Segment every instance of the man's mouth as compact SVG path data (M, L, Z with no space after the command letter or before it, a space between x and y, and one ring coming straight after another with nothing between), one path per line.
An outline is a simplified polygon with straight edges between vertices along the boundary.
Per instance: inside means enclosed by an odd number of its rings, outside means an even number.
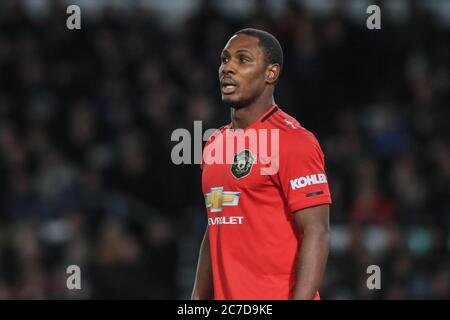
M229 79L223 79L221 82L221 90L223 94L231 94L235 92L237 87L237 85L233 80Z
M222 85L222 93L226 94L230 94L234 93L236 89L236 85L232 85L228 84L230 85Z

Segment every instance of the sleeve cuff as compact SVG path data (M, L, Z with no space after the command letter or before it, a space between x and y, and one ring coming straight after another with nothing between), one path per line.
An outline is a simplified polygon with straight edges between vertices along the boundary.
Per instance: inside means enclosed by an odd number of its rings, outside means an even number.
M324 196L315 197L311 199L298 200L288 205L291 212L292 213L296 212L300 210L324 204L331 204L332 200L330 195L322 195Z

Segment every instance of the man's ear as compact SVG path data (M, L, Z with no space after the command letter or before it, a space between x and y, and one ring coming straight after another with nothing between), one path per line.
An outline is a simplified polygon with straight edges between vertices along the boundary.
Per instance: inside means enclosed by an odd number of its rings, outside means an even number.
M266 82L270 84L275 84L279 77L280 73L280 65L276 63L277 64L269 64L266 70Z

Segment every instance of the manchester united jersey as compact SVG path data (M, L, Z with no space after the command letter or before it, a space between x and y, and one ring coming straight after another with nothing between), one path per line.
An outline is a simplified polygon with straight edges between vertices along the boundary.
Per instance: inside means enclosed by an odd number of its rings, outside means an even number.
M298 252L301 247L301 236L297 233L293 213L302 209L332 202L324 166L324 155L316 138L293 118L274 105L263 115L251 125L242 131L246 137L246 143L236 143L237 136L232 134L231 124L223 127L217 131L205 145L202 166L202 189L205 199L207 213L215 299L291 299L296 281L296 263ZM223 155L223 161L217 161L219 155Z

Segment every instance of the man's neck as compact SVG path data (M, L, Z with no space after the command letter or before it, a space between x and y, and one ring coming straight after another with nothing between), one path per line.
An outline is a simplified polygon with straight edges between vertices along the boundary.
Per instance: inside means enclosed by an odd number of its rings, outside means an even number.
M265 101L256 101L252 104L238 109L231 108L231 113L232 129L244 129L249 126L253 123L265 113L269 108L275 104L273 96L271 96L270 99L265 99Z

